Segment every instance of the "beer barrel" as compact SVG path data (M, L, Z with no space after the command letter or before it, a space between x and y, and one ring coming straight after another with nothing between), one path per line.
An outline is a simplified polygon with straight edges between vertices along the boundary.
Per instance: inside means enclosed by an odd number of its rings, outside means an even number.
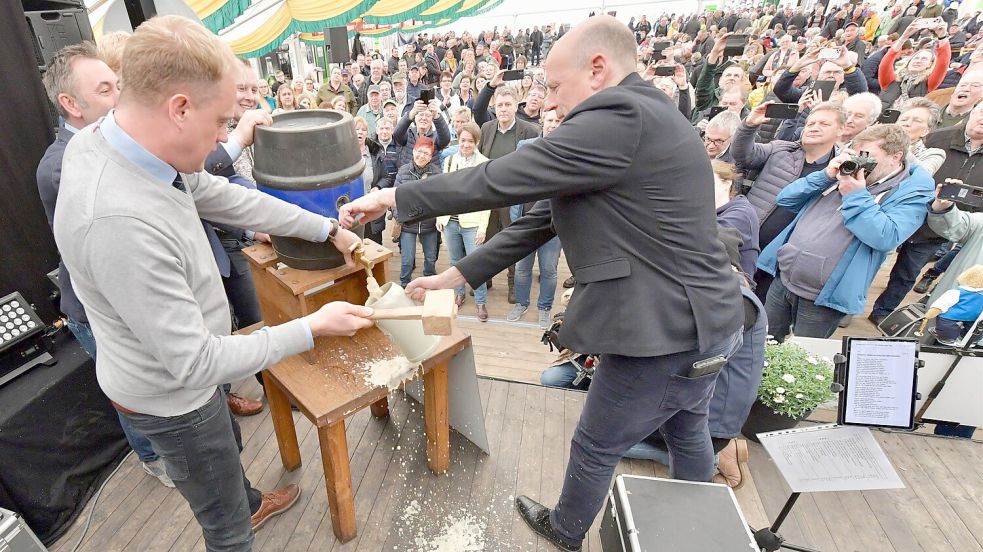
M326 217L337 218L340 206L364 195L363 171L364 164L356 137L353 117L347 113L330 110L298 110L275 115L270 126L257 126L255 131L253 175L260 191ZM271 236L273 246L281 261L290 267L307 270L318 270L338 267L344 264L344 258L331 242L317 243L291 237ZM361 237L365 227L358 226L352 229Z

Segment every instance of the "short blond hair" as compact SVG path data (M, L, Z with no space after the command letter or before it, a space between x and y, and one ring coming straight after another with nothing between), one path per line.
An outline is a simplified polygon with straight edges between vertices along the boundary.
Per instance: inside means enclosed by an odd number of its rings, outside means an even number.
M228 45L201 25L181 16L168 15L155 17L141 24L127 42L124 52L121 78L125 84L121 93L121 100L130 97L147 104L155 104L180 91L195 91L209 97L223 78L239 69L239 64Z
M131 36L130 34L122 31L114 31L106 34L99 38L97 47L99 56L110 68L115 73L119 75L121 71L123 56L125 49L125 44Z

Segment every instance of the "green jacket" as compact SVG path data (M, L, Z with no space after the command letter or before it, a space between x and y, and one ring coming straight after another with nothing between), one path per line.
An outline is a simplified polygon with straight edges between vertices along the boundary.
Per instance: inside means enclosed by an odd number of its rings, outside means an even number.
M717 104L720 98L720 91L718 85L721 71L719 69L721 64L714 64L706 63L700 75L695 87L696 104L693 113L694 115L702 112Z
M339 90L335 91L330 88L330 83L326 82L320 88L318 92L317 99L318 105L325 102L329 102L337 96L341 95L345 97L346 102L348 106L349 113L356 114L359 108L359 102L352 90L348 85L342 84Z

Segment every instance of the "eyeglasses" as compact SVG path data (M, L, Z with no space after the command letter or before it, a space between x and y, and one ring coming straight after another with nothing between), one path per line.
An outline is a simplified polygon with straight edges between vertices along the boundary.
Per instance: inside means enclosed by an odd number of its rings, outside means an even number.
M730 140L730 138L720 139L712 139L704 136L704 144L711 144L717 146L722 146Z

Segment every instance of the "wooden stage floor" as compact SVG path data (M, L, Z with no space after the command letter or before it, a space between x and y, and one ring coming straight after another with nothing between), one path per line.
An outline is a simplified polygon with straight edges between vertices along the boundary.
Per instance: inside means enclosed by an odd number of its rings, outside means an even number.
M468 528L484 545L474 550L552 550L525 527L512 508L513 496L524 493L551 505L556 500L562 483L570 439L584 402L584 393L484 378L479 383L492 452L489 456L452 431L452 462L448 475L435 477L426 468L422 407L398 391L391 398L391 419L375 420L366 409L349 420L348 435L359 536L343 546L332 534L316 435L312 425L296 413L304 465L295 472L285 472L280 463L269 413L240 419L244 442L242 461L254 486L266 490L288 483L299 483L303 494L295 507L257 531L255 551L410 551L459 550L437 547L456 531ZM874 431L876 437L891 458L907 486L904 490L805 495L800 499L782 532L791 542L827 551L983 551L983 445L977 442ZM94 513L82 551L204 551L201 531L181 496L144 473L132 455L105 488ZM761 447L751 444L752 479L736 495L751 526L760 527L779 513L788 489ZM617 472L665 476L664 468L647 461L624 460ZM67 534L50 549L56 552L69 552L78 538L91 504ZM261 392L255 381L243 381L235 389L256 398ZM595 523L584 550L600 552Z
M293 508L257 532L256 551L396 551L431 552L448 530L479 526L486 551L553 550L538 540L513 513L512 498L524 493L552 505L557 498L563 478L571 437L586 395L521 383L538 383L540 371L556 357L541 342L534 307L539 285L533 284L533 306L519 323L507 323L506 280L503 272L489 295L490 323L476 322L472 297L461 311L460 326L472 335L488 432L493 454L486 455L453 431L450 474L435 478L426 468L422 407L398 391L391 397L391 419L375 420L365 410L349 420L348 435L359 536L343 546L332 535L316 433L306 419L295 413L304 466L292 474L282 470L268 409L258 416L240 419L244 442L242 461L254 486L266 490L288 483L300 483L303 495ZM781 531L790 542L830 552L950 551L961 552L983 551L983 443L877 431L873 432L907 485L904 490L804 495ZM144 473L132 455L103 491L81 551L204 551L200 529L181 496ZM760 528L777 515L789 490L762 447L751 443L752 480L736 494L750 525ZM619 473L665 475L664 469L646 461L625 460L618 466ZM80 534L91 504L71 529L51 549L57 552L70 552ZM876 329L863 317L856 317L850 326L836 334L875 335ZM868 305L884 287L893 255L875 278ZM252 379L236 384L238 393L260 398L261 388ZM584 550L600 551L595 526ZM398 253L389 263L390 280L398 280ZM571 273L561 255L558 279L560 283ZM447 268L448 254L442 248L437 270ZM423 265L418 252L416 276Z

